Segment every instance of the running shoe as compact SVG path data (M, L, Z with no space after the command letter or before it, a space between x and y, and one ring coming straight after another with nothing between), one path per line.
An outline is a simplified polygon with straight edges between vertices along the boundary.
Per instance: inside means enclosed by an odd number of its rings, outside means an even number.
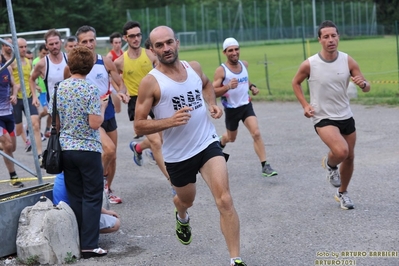
M236 259L235 261L234 259L234 264L231 264L231 266L247 266L242 260L238 259Z
M146 149L144 152L146 156L149 160L150 164L155 165L156 163L153 153L150 149Z
M44 168L43 162L43 158L42 155L38 155L38 159L40 168Z
M139 139L143 137L143 135L138 135L136 134L133 139Z
M176 192L172 184L171 186L171 190L172 196L175 196L176 194Z
M345 191L345 192L340 193L337 188L337 190L334 196L335 200L340 203L341 208L345 210L352 209L354 209L354 205L352 201L348 195L348 192Z
M266 163L268 164L265 164L262 170L262 174L265 176L269 177L273 176L278 175L277 171L274 170L270 165L271 164Z
M107 196L109 201L109 203L114 204L118 204L122 203L122 202L121 198L115 195L114 195L112 190L108 188L106 191Z
M176 235L178 239L181 243L185 245L189 245L191 243L192 239L191 232L191 228L189 224L189 218L186 224L179 221L177 209L175 209L176 225Z
M18 176L13 176L15 177L11 177L10 180L10 186L14 187L15 188L20 188L24 187L24 184L22 182L18 181Z
M132 150L134 154L133 159L135 163L139 166L142 166L143 165L143 161L142 154L140 154L136 151L136 147L137 143L135 141L131 141L133 142L130 142L129 146L131 150Z
M332 169L332 168L328 166L327 162L328 158L328 156L324 156L322 160L322 167L325 169L327 169L327 179L330 183L332 186L337 187L337 188L341 186L341 181L340 174L338 168L336 169Z
M25 146L25 152L30 152L32 148L31 145L30 141L28 140L27 139Z
M41 139L42 143L44 140L45 142L47 138L42 134L44 133L40 133L41 135Z

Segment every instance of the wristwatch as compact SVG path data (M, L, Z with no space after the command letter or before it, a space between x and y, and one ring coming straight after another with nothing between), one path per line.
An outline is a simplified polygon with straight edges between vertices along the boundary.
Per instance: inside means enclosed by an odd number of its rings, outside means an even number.
M367 82L365 81L363 81L363 86L361 88L362 90L366 88L367 84Z

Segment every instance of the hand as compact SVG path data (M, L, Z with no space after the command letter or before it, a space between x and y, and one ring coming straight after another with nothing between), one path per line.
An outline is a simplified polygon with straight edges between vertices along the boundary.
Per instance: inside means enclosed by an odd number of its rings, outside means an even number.
M313 107L310 105L309 105L305 107L304 110L304 116L308 118L312 117L314 116L314 112L315 112Z
M17 99L16 95L11 95L10 98L10 103L14 105L17 103Z
M223 114L223 112L221 108L218 107L220 106L214 105L210 105L209 108L210 114L211 112L211 117L215 119L216 119L220 118Z
M258 94L260 91L257 87L253 86L251 88L252 95L254 95L254 96Z
M184 106L186 107L184 107L177 111L175 113L172 117L173 123L172 121L172 126L178 126L187 124L189 120L191 117L190 111L194 110L190 107Z
M354 83L361 88L363 88L365 80L362 76L354 76L352 77L351 78L351 79L353 82Z
M127 104L129 102L130 98L130 96L125 93L121 92L118 92L117 95L120 100L124 103Z
M32 105L38 108L40 105L40 104L37 97L36 96L32 96Z
M232 78L228 84L230 88L230 89L234 89L237 88L238 84L238 80L235 78L233 78L233 80Z

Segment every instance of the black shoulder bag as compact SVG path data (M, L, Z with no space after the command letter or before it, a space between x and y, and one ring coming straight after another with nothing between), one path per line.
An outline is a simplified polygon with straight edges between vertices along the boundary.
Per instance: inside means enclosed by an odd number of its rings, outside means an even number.
M48 174L58 174L63 171L62 164L62 152L59 140L59 135L56 128L56 113L57 91L59 83L56 83L54 90L53 102L52 119L52 123L51 134L48 140L47 147L43 154L43 166Z

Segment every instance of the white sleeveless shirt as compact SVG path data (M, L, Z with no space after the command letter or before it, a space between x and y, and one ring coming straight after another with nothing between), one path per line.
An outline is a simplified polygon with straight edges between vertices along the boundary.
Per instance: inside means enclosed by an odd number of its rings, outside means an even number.
M45 59L46 65L46 73L43 79L47 88L47 95L51 96L53 95L54 87L56 83L64 80L64 70L67 65L67 61L66 54L62 52L62 60L59 64L55 64L50 60L49 55L46 55Z
M312 120L315 125L323 119L340 120L350 119L353 115L350 106L350 101L347 90L351 74L349 69L348 60L348 54L339 51L337 58L333 61L325 61L317 53L309 58L308 58L310 65L309 87L310 91L310 103L313 107L315 111Z
M87 76L86 77L87 80L93 84L96 85L99 90L101 96L105 95L109 90L109 83L110 85L109 75L106 68L105 67L103 59L101 55L97 54L97 59L91 70Z
M189 106L193 108L191 112L191 117L187 124L167 129L163 131L163 145L162 149L164 161L168 163L174 163L183 161L196 155L205 149L212 143L219 140L214 126L211 122L207 112L207 107L202 95L202 81L198 75L186 61L180 61L187 72L187 79L183 82L177 82L171 79L156 69L152 69L149 73L157 80L160 90L160 100L158 104L152 108L154 114L156 119L170 118L174 113L185 106Z
M240 60L238 61L241 65L241 71L238 73L232 72L224 63L221 65L224 69L225 75L224 79L222 83L223 85L227 85L231 79L236 78L238 81L238 85L236 88L228 90L221 98L222 105L226 108L236 108L248 104L250 100L249 91L249 83L248 72L244 64Z

